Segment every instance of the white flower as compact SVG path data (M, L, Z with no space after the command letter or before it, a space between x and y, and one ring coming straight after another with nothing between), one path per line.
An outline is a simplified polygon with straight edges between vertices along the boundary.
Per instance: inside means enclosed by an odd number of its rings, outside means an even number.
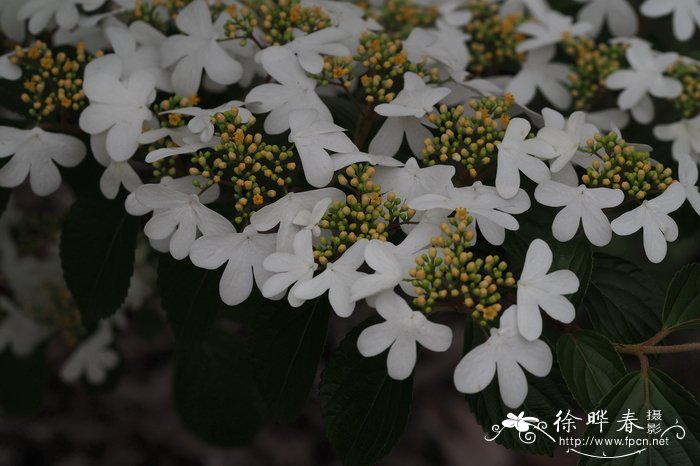
M533 424L534 426L540 420L535 417L530 417L524 416L524 411L521 411L517 416L512 413L507 413L507 419L502 421L502 426L508 428L515 428L519 432L527 432Z
M259 288L272 275L263 268L263 259L275 251L276 234L260 234L250 224L240 233L234 232L202 236L195 241L190 252L190 258L195 266L211 270L215 270L227 263L219 283L219 292L224 303L233 307L245 301L252 291L254 278Z
M549 144L554 148L555 156L551 163L550 170L555 173L559 172L570 164L573 158L577 155L585 160L590 159L590 155L580 151L580 146L585 144L587 140L591 138L599 131L592 124L586 124L586 115L583 111L578 111L571 114L567 120L558 112L548 109L544 109L543 114L545 121L545 126L537 133L537 138L544 141Z
M659 196L650 200L644 200L640 206L624 214L612 221L611 226L613 231L617 234L623 236L630 235L643 228L643 241L646 254L649 260L654 263L660 263L667 254L667 242L674 242L678 237L679 233L677 225L668 214L678 210L685 200L685 191L681 183L673 183Z
M165 147L149 152L145 159L148 164L174 155L194 153L205 148L212 148L220 143L220 138L214 136L206 142L202 142L203 133L197 134L193 133L188 126L181 126L183 127L151 129L141 134L137 141L142 144L150 144L161 139L169 138L177 145L174 147Z
M653 103L648 95L663 98L676 98L682 91L682 86L678 80L663 75L665 69L678 59L678 54L674 52L656 54L648 45L636 43L627 48L626 57L632 68L630 69L616 71L606 78L606 87L615 90L622 90L617 101L619 107L623 110L632 110L633 115L640 123L649 123L653 117L654 112Z
M61 176L56 164L67 167L74 167L82 161L86 153L86 149L83 143L75 137L63 134L47 132L38 127L28 130L2 126L0 130L0 158L12 156L11 160L0 168L0 186L11 188L18 186L28 177L32 191L39 196L45 196L51 194L59 188L61 183Z
M577 291L579 287L579 281L576 275L569 270L558 270L547 274L553 262L553 254L547 243L540 239L535 239L528 248L522 273L517 284L517 321L519 333L526 339L531 341L536 339L542 334L542 318L540 314L540 308L551 317L564 323L570 323L575 318L575 309L572 303L563 296Z
M279 134L289 129L291 111L299 109L316 109L320 120L332 121L331 113L315 92L317 81L307 76L301 67L294 53L287 48L274 46L266 49L260 53L260 59L264 70L280 84L271 83L259 85L248 93L245 100L248 108L255 113L263 113L270 112L265 121L264 126L265 131L270 134Z
M25 312L4 296L0 296L0 312L4 311L6 315L0 323L0 353L4 352L7 348L17 357L25 357L30 355L34 350L49 334L49 330L44 326L34 320Z
M335 167L331 157L327 151L343 153L356 152L357 148L344 133L345 129L320 117L318 111L314 109L303 109L290 112L289 117L290 132L288 140L295 144L303 167L304 174L309 184L315 187L322 187L328 185L332 180Z
M335 188L325 188L296 193L290 193L285 196L255 212L251 217L251 223L257 230L262 232L271 230L279 225L277 237L277 252L291 252L295 235L301 229L293 223L298 213L304 210L311 211L323 198L329 198L336 202L345 199L345 193Z
M198 194L183 192L168 183L142 185L134 192L135 198L141 206L149 210L154 210L154 215L146 224L144 230L147 237L153 240L164 240L169 238L169 251L175 259L180 260L187 257L199 231L206 235L220 234L229 232L233 230L232 224L224 217L212 210L204 206ZM218 186L214 185L206 191L213 189L218 198Z
M26 36L26 30L24 22L18 20L18 11L27 0L7 0L0 3L0 30L2 30L4 35L16 42L23 43Z
M369 151L376 154L393 155L397 153L404 138L405 133L412 152L417 156L421 157L425 139L433 137L431 133L424 125L430 125L429 121L424 116L433 111L434 105L444 98L450 93L450 89L445 87L438 87L434 88L427 85L420 76L412 72L408 72L403 75L404 81L404 87L391 102L378 105L375 109L376 114L388 117L370 144Z
M466 70L469 60L469 50L466 44L468 36L455 27L442 20L437 20L437 29L430 30L419 28L414 28L408 37L403 43L403 49L407 52L409 60L416 63L420 63L427 58L445 67L450 77L459 82L465 81L467 74Z
M676 38L680 41L686 41L692 38L698 25L700 25L700 2L697 0L646 0L641 6L640 10L643 15L654 18L673 14L673 32Z
M564 109L569 107L571 103L571 96L567 87L569 71L568 66L562 63L550 63L556 52L555 46L548 46L529 53L519 72L512 78L506 87L506 92L512 93L518 103L526 105L534 99L538 89L555 107Z
M384 291L393 290L398 284L406 294L415 295L415 291L410 282L409 270L415 266L415 257L422 255L429 245L436 230L429 224L420 224L413 229L398 246L386 241L372 240L366 247L364 252L366 264L375 271L375 273L361 277L351 287L351 300L356 301L374 296Z
M550 177L550 171L543 161L534 156L550 159L556 156L553 147L542 140L537 138L526 139L531 127L527 120L520 118L514 118L509 123L502 141L498 146L497 160L496 188L499 195L507 199L515 196L518 192L520 184L520 171L535 182L540 183Z
M417 210L423 210L445 208L452 210L459 208L466 208L469 214L474 220L472 227L478 226L487 241L494 245L501 245L505 239L505 229L516 231L519 227L518 221L510 214L519 214L525 212L530 206L530 199L521 188L516 195L509 199L505 199L499 195L494 187L486 186L477 181L472 186L448 189L445 196L429 194L415 198L408 203L410 207Z
M365 19L366 11L353 3L327 0L302 0L301 4L306 7L309 6L319 6L327 13L330 18L333 25L349 33L351 38L346 41L347 47L355 48L362 34L368 31L377 31L383 29L374 19L370 18Z
M100 189L104 196L109 199L115 199L119 192L119 188L123 185L128 192L132 192L143 184L139 176L131 165L126 161L118 162L111 159L107 153L105 146L107 133L101 133L91 137L91 146L92 152L95 158L100 164L106 168L101 177L99 183Z
M37 35L48 26L53 18L61 28L72 29L77 26L80 17L78 7L80 6L87 11L92 11L98 8L104 4L106 0L28 0L22 6L17 13L17 20L22 21L29 19L28 28L32 34Z
M324 198L315 205L311 211L307 210L302 210L294 217L293 224L303 229L311 230L313 236L317 237L321 235L321 231L319 224L329 207L333 203L333 199L329 198Z
M80 116L79 123L81 129L89 134L94 135L107 131L105 147L111 158L116 161L124 161L128 159L137 151L139 143L138 139L142 132L143 122L151 119L153 115L148 107L155 98L155 77L147 71L135 71L126 82L121 82L113 76L108 74L98 74L92 75L85 79L83 89L91 104L83 110Z
M341 257L334 262L326 264L323 271L310 280L299 285L294 293L297 298L306 300L315 298L328 291L329 301L336 314L341 317L349 317L355 309L355 301L351 300L351 285L364 274L356 270L364 263L364 251L368 241L364 239L357 242L345 251Z
M584 22L573 23L572 18L553 10L549 10L538 16L536 20L527 21L518 27L518 32L530 36L516 47L518 52L525 52L534 50L561 42L565 34L570 34L573 36L579 36L586 35L592 30L592 25Z
M184 107L161 112L161 114L178 114L192 116L187 125L192 134L198 135L201 142L209 144L214 136L215 129L212 121L212 117L219 113L230 111L235 107L241 119L241 123L247 123L252 115L250 111L241 106L245 104L241 101L233 100L212 109L204 109L197 107Z
M410 157L403 167L393 167L385 166L377 167L373 179L376 184L382 187L383 193L392 192L400 199L408 201L422 195L443 190L452 186L452 181L455 171L453 166L438 164L430 167L420 168L415 158Z
M519 334L516 323L516 306L511 306L502 315L499 329L492 328L489 339L466 354L457 366L454 373L454 384L460 392L470 394L482 391L490 384L494 376L497 375L500 394L505 405L511 408L516 408L524 402L528 391L528 385L524 369L538 377L544 377L550 372L553 361L552 353L547 344L541 340L528 341Z
M0 56L0 78L12 81L20 79L22 76L22 71L20 67L16 64L12 63L10 59L15 53L15 51L12 51Z
M450 347L452 340L452 332L450 328L444 325L431 322L419 311L413 311L401 297L392 292L380 294L376 301L377 312L384 318L385 322L373 325L363 330L357 341L358 350L363 356L368 357L376 356L390 347L387 359L387 367L389 376L396 380L404 380L410 376L413 371L417 357L416 342L432 351L443 352Z
M293 253L283 252L276 252L266 257L263 262L264 269L273 274L264 282L261 290L264 297L271 298L278 296L291 286L288 295L288 302L294 307L300 307L306 300L297 296L296 291L300 285L312 279L314 272L318 266L314 259L312 243L312 236L310 230L303 230L295 235L293 242Z
M700 215L700 196L699 189L697 185L698 179L698 167L695 161L687 154L679 158L679 162L678 175L680 184L685 188L686 194L686 198L698 215Z
M109 371L117 366L119 359L118 353L111 348L114 338L110 325L106 322L101 322L97 330L74 351L62 366L60 374L61 378L64 382L71 383L77 382L83 375L91 384L98 385L104 382Z
M688 154L700 155L700 115L689 120L683 119L675 123L655 126L653 130L655 138L664 141L672 141L672 155L675 160L680 160L681 157Z
M535 189L535 197L539 203L552 207L564 207L556 216L552 225L552 231L555 238L560 241L565 242L571 240L578 230L579 224L583 225L584 232L592 244L601 247L607 245L612 238L612 230L608 219L601 209L616 207L624 201L624 194L620 189L598 188L588 188L582 184L577 187L572 187L550 180L542 183Z
M212 24L212 16L206 0L195 0L179 12L175 21L179 30L184 33L170 36L163 44L161 50L162 54L163 66L168 67L174 65L172 77L172 84L176 93L183 96L195 95L199 90L203 70L213 82L223 85L235 84L243 74L243 69L240 63L230 56L218 40L224 33L224 24L230 17L225 13L220 14L216 22Z
M324 63L324 55L335 56L347 56L352 55L349 49L341 43L351 37L350 34L344 30L334 27L330 27L304 35L299 35L291 42L284 46L296 54L302 68L307 72L313 74L318 74L322 72Z
M579 3L587 3L579 11L577 16L578 20L589 23L593 26L592 32L592 36L598 36L602 28L604 22L606 22L608 31L614 36L619 37L635 36L638 26L638 21L636 13L633 7L629 4L627 0L575 0Z
M377 155L361 152L350 152L352 153L339 154L335 154L332 158L334 168L334 172L340 170L348 166L353 164L365 162L375 166L396 167L400 167L404 166L404 163L392 157L383 155Z

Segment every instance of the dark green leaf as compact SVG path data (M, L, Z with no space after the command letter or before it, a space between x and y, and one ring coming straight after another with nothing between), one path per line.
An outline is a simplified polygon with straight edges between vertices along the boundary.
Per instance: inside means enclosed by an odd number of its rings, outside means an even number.
M696 263L687 265L682 269L676 273L667 291L663 314L664 325L667 329L672 330L681 328L694 327L700 325L700 264Z
M635 265L621 258L605 255L595 255L592 275L583 305L587 311L595 329L616 343L638 343L646 340L658 332L661 327L662 290L654 279Z
M335 450L346 465L366 465L376 463L390 451L399 439L408 420L413 388L413 376L403 381L395 381L387 375L386 352L371 358L364 358L357 349L356 345L360 332L375 321L370 318L347 335L331 358L322 374L320 390L321 413L328 437Z
M608 424L598 425L588 425L583 438L594 437L600 439L612 439L612 445L589 445L581 448L586 455L602 456L606 455L605 459L582 456L580 465L655 465L692 466L697 464L700 454L700 404L681 386L661 371L652 368L648 378L649 404L645 402L645 380L639 372L632 373L620 380L601 401L597 409L607 410ZM677 424L685 430L685 437L679 440L676 436L680 428L673 428L662 436L669 439L667 445L651 446L651 439L661 438L663 430ZM641 429L633 428L630 434L620 427L624 424L619 422L630 409ZM649 439L650 446L638 446L614 445L615 439ZM662 421L647 421L647 410L661 410ZM655 434L647 434L647 426L649 422L662 425L662 432ZM627 454L643 450L638 454L612 460L609 457Z
M508 413L518 413L523 410L527 416L533 416L550 424L555 414L560 410L565 410L571 405L566 392L566 388L556 365L547 377L539 378L526 372L528 383L528 393L523 405L514 410L502 403L497 377L485 389L478 393L466 395L466 400L477 421L482 427L489 438L494 437L493 426L500 426L502 421L506 419ZM495 441L508 448L529 453L552 455L556 445L549 439L542 435L538 436L534 442L529 444L521 441L515 429L504 429ZM485 341L485 336L476 325L468 324L465 330L464 345L466 352Z
M202 342L179 346L176 355L174 374L174 399L177 411L184 425L200 438L215 445L229 447L245 445L253 438L261 424L264 410L264 403L256 387L250 363L250 354L236 336L216 329Z
M253 310L258 314L252 329L253 333L250 343L255 362L255 370L260 389L266 401L272 418L284 421L291 421L300 414L304 407L314 381L325 343L330 309L327 299L323 297L305 303L301 308L293 308L284 302L273 302L265 300Z
M622 360L608 339L597 333L585 330L581 330L573 333L563 334L557 344L557 357L560 369L569 389L576 400L584 409L591 410L595 407L603 396L625 375L626 371Z
M220 271L212 271L196 267L188 258L179 261L173 258L168 254L161 254L159 258L157 283L162 305L166 312L168 320L180 344L202 340L209 332L213 324L220 306L219 289Z
M137 234L139 227L138 219L129 215L124 209L123 198L111 201L95 196L90 196L78 199L69 212L62 229L60 249L61 261L66 282L79 308L84 323L90 323L113 314L123 303L127 295L133 268Z
M0 410L4 413L11 416L30 416L36 414L41 409L46 393L48 385L48 369L46 359L46 346L41 344L32 354L22 358L17 357L7 350L0 355L0 373L2 377L0 384Z

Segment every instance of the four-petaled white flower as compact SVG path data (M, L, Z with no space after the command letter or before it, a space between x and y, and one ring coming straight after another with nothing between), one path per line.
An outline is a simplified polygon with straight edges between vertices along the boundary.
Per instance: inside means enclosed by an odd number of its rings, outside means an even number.
M700 115L690 119L683 119L675 123L655 126L653 130L655 138L664 141L672 141L672 155L675 160L680 160L681 157L689 154L700 155Z
M532 341L537 339L542 334L542 318L540 314L540 308L551 317L564 323L570 323L575 318L575 309L573 305L564 295L575 293L579 287L579 281L576 275L569 270L559 270L548 273L553 261L553 254L547 243L540 239L535 239L528 248L522 273L517 284L517 323L520 334L526 339Z
M320 117L318 111L314 109L293 110L289 116L290 133L288 139L295 144L301 161L305 177L310 184L315 187L323 187L329 184L333 177L335 167L331 157L328 152L345 153L356 152L357 148L345 134L345 129Z
M501 316L499 329L492 328L490 336L486 342L476 347L466 354L457 366L454 373L454 382L458 391L469 394L477 393L485 389L497 374L500 394L505 405L511 408L517 408L524 402L528 392L528 384L524 369L538 377L545 377L551 370L553 359L549 346L541 340L528 341L518 331L516 316L520 312L519 307L511 306Z
M330 305L339 317L349 317L355 309L355 302L351 298L351 285L364 274L356 270L364 263L364 251L368 241L364 239L357 242L345 251L341 257L334 262L326 264L323 271L310 280L300 284L295 291L295 297L306 300L315 298L328 291Z
M17 12L17 20L24 21L29 19L28 26L29 31L35 36L48 27L53 18L61 28L68 29L72 29L78 25L80 16L78 6L80 6L87 11L94 11L105 3L106 0L27 0Z
M700 26L700 2L697 0L646 0L641 6L640 11L645 16L655 18L672 14L673 28L674 36L680 41L686 41L692 38L695 32L696 27Z
M154 116L148 107L155 98L155 77L147 71L135 71L126 82L121 82L114 76L107 74L94 74L85 79L83 89L91 104L82 111L79 121L80 128L88 134L95 135L107 131L105 147L110 157L116 161L124 161L130 158L136 151L139 145L138 139L142 132L142 124Z
M84 376L89 383L96 385L104 382L110 370L114 369L119 361L118 353L111 346L114 340L113 330L108 322L101 322L97 330L74 351L62 366L60 374L62 380L69 383L74 383Z
M634 9L628 2L628 0L575 0L579 3L587 3L579 10L577 18L581 21L592 25L591 35L595 37L599 35L605 21L608 30L614 37L627 37L635 35L638 27L638 21L636 13Z
M452 186L451 180L455 173L455 167L448 165L437 164L433 166L420 168L418 162L414 157L410 157L403 167L397 167L381 166L376 168L376 172L373 178L374 182L381 187L383 192L392 192L400 199L408 201L424 194L439 192L445 188Z
M507 199L515 196L518 192L520 185L520 171L535 182L540 183L546 180L551 176L548 168L540 158L550 159L556 156L554 149L551 145L540 139L536 138L527 139L531 127L529 122L522 118L514 118L509 123L502 141L498 146L496 182L496 188L499 195Z
M403 75L404 81L404 87L391 102L378 105L375 109L376 114L388 117L370 144L369 151L376 154L393 155L398 152L405 134L413 154L420 157L423 149L425 140L432 137L431 133L425 126L433 125L424 117L433 110L434 106L451 92L449 88L428 86L421 77L414 73L408 72Z
M296 54L302 68L307 72L313 74L318 74L322 72L324 63L324 55L335 56L345 56L352 55L350 51L342 42L350 38L350 34L342 29L334 27L330 27L304 35L301 31L297 30L297 37L292 41L285 45Z
M612 230L617 234L623 236L631 235L640 229L643 229L643 241L646 254L649 260L654 263L660 263L667 254L667 242L674 242L678 237L679 233L677 225L669 214L679 209L685 200L685 191L681 183L673 183L659 196L650 200L644 200L640 206L623 214L611 222Z
M145 225L144 232L149 239L156 240L164 240L169 238L169 250L174 259L181 260L188 256L190 249L196 238L198 231L206 235L226 233L233 230L233 226L226 218L214 211L204 206L198 194L183 192L168 184L162 183L143 185L134 192L135 198L141 206L149 210L155 210L154 215ZM217 184L207 189L214 189L214 193L218 193Z
M302 229L306 229L311 231L313 235L317 237L321 235L321 229L319 224L328 210L329 206L333 203L333 199L329 198L325 198L318 201L311 211L307 210L302 210L298 212L292 223Z
M432 351L443 352L450 347L452 340L452 330L445 325L435 323L428 320L422 312L412 310L404 299L392 292L385 292L378 297L375 304L378 313L386 321L371 326L363 330L357 341L358 350L365 357L375 356L390 348L387 359L387 367L389 376L396 380L406 380L413 371L417 357L417 343Z
M499 195L494 187L484 185L477 181L472 186L448 189L446 195L428 194L421 196L409 201L409 207L418 210L422 210L446 208L453 210L460 208L466 208L469 214L474 220L471 226L478 227L488 242L494 245L502 245L505 239L505 230L515 231L519 228L518 221L510 214L519 214L525 212L530 206L530 199L521 188L513 198L505 199Z
M467 73L466 69L469 62L469 50L466 44L468 36L459 29L442 20L437 20L437 28L431 30L419 28L414 28L407 39L403 43L403 48L408 54L409 60L418 63L428 59L443 67L449 76L457 82L462 82L466 80Z
M686 194L686 198L698 215L700 215L700 193L697 185L698 179L698 167L695 161L688 155L686 154L679 158L679 162L678 175L680 184L685 188Z
M91 137L91 146L92 152L95 158L100 164L106 168L99 181L100 189L104 196L110 199L115 199L119 192L120 186L123 186L129 193L134 191L143 184L139 176L128 161L114 161L108 154L105 148L107 133L101 133Z
M86 149L83 143L77 138L63 134L47 132L38 127L29 130L25 130L9 127L0 127L0 159L6 157L13 156L0 170L0 187L7 187L12 188L20 185L28 176L31 189L36 195L45 196L51 194L59 188L61 183L61 175L56 164L67 167L74 167L82 161L86 153Z
M581 223L585 234L592 244L602 247L608 244L612 238L612 230L608 219L601 209L616 207L624 201L624 194L620 189L600 188L589 188L582 184L577 187L572 187L550 180L542 183L535 189L535 197L539 203L552 207L564 207L556 216L552 225L552 231L555 238L560 241L565 242L571 240L578 230Z
M567 87L569 71L569 67L562 63L551 63L557 50L553 45L530 52L518 72L509 82L505 89L508 92L512 93L518 103L526 105L534 99L538 89L555 107L564 109L569 107L571 103L571 96Z
M317 82L312 78L308 77L292 51L285 47L273 46L266 49L260 53L261 63L266 72L280 84L271 83L261 84L248 93L245 100L248 108L255 113L263 113L270 112L265 121L264 126L265 131L270 134L278 134L282 133L290 128L290 114L293 110L304 109L316 109L320 120L332 121L331 113L319 97L315 90Z
M295 234L301 230L300 226L294 224L294 220L301 211L311 211L322 199L329 198L335 201L345 200L345 193L335 188L326 188L296 193L290 193L285 196L255 212L251 217L251 223L258 231L263 232L269 231L279 225L277 237L277 252L291 252Z
M526 52L534 50L561 42L565 34L570 34L573 36L583 36L588 34L592 29L592 25L585 22L574 23L571 17L562 14L553 10L549 10L539 15L536 20L527 21L518 27L518 32L530 36L517 46L517 52Z
M294 307L300 307L306 300L297 296L296 291L300 285L312 279L315 271L319 266L314 259L311 230L303 230L295 235L293 242L293 252L275 252L266 257L263 262L263 267L272 274L264 283L261 290L264 297L273 299L281 295L291 286L288 295L288 302Z
M195 266L211 270L215 270L227 263L219 283L219 292L223 302L230 306L234 306L245 301L252 291L254 278L259 288L272 275L263 268L263 259L275 251L276 239L276 234L260 234L250 224L241 233L233 232L202 236L193 243L190 253L190 258Z
M599 131L592 125L586 123L586 114L581 111L573 112L566 121L561 113L548 109L544 109L545 126L539 130L537 137L554 147L555 157L551 162L550 168L553 173L557 173L568 167L572 168L571 163L575 156L579 156L577 161L579 165L584 165L591 155L580 151L580 146L595 135Z
M244 103L240 101L234 100L212 109L204 109L197 107L184 107L162 112L160 114L179 114L193 117L188 122L187 127L193 134L198 135L201 143L209 143L214 136L214 127L212 119L217 113L230 111L235 108L243 123L247 123L252 115L250 111L242 107Z
M224 25L230 18L227 13L221 13L213 24L210 8L205 0L195 0L179 12L174 23L183 34L170 35L161 47L163 66L167 67L174 66L172 77L172 84L175 91L178 95L188 96L196 94L200 86L203 70L213 82L223 85L235 84L243 74L243 68L240 63L229 54L218 40L224 35Z
M678 59L678 53L672 52L657 54L647 44L635 43L626 50L626 57L632 68L614 72L606 78L606 86L610 89L622 91L618 97L617 103L621 110L631 110L635 119L642 123L649 123L653 117L654 113L653 103L649 95L661 98L675 98L681 93L682 89L681 83L677 79L662 75L668 67Z

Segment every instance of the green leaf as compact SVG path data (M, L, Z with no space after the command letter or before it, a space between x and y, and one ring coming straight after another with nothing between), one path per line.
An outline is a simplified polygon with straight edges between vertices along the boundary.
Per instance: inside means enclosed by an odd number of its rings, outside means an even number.
M114 313L123 303L127 295L133 268L139 220L131 216L125 211L122 198L112 201L96 196L78 198L71 209L63 225L60 247L60 256L66 282L80 310L83 322L89 324Z
M159 255L157 284L162 305L166 312L167 320L171 325L179 344L199 341L206 337L212 327L221 304L219 296L219 282L221 274L219 270L211 271L194 266L189 258L178 261L167 254Z
M264 403L256 387L250 362L250 354L236 336L216 329L202 342L179 346L176 352L174 375L174 399L176 408L184 425L201 439L218 446L229 447L240 446L249 443L261 425L264 409Z
M700 325L700 264L696 263L687 265L682 269L676 273L667 291L663 314L664 326L670 330L674 330L682 328L695 327Z
M563 334L557 344L557 359L564 379L573 396L582 408L592 410L600 400L626 373L622 360L608 339L597 333L585 330L580 330L573 333Z
M305 303L301 308L293 308L281 302L263 301L253 309L257 315L250 342L251 349L254 356L254 367L261 392L267 403L270 416L276 420L290 421L298 417L305 405L314 381L326 339L330 308L326 298L322 297Z
M361 324L346 336L332 356L321 376L320 397L322 418L331 444L346 466L374 464L387 454L400 438L408 419L412 397L413 383L413 376L403 381L394 380L388 376L386 364L387 352L371 358L364 358L357 349L357 341L361 330L378 321L370 319Z
M651 369L648 378L649 404L645 403L645 384L643 376L638 372L632 373L620 380L601 401L597 409L607 410L608 424L603 424L602 429L597 425L589 425L582 438L594 437L600 439L611 439L612 445L589 445L581 448L586 455L602 456L607 455L605 459L582 456L579 464L583 466L606 465L655 465L694 466L700 456L700 404L681 386L664 373L655 369ZM660 410L662 415L661 428L665 429L677 424L685 430L685 437L681 440L675 436L681 429L673 428L663 436L668 439L668 445L660 445L638 446L614 445L615 439L650 439L659 438L662 434L647 434L647 422L659 423L659 421L647 421L647 410ZM624 425L619 422L629 409L637 420L635 424L640 425L642 429L633 428L632 434L619 429ZM644 450L637 454L613 460L609 457L631 453L639 450Z
M525 371L528 383L528 393L523 405L514 410L502 403L497 377L485 389L478 393L465 395L465 398L472 412L488 438L494 437L493 426L500 426L502 421L506 419L508 413L518 413L523 410L527 416L533 416L549 422L559 410L566 410L571 404L566 393L566 388L555 365L548 376L542 378L531 375ZM528 453L552 455L556 445L544 436L537 436L536 440L530 444L525 443L520 440L516 429L503 429L500 435L496 436L496 442L508 448ZM464 345L466 351L484 342L486 337L476 325L468 323L465 330Z
M46 358L46 345L40 345L34 352L26 357L20 358L11 353L8 349L0 355L0 374L2 374L2 382L0 382L0 411L11 416L30 416L39 412L43 404L48 386L48 370Z
M583 301L583 306L587 311L595 329L615 343L637 343L647 340L658 332L661 327L662 290L655 280L635 265L621 258L601 254L595 255L592 275L588 290Z

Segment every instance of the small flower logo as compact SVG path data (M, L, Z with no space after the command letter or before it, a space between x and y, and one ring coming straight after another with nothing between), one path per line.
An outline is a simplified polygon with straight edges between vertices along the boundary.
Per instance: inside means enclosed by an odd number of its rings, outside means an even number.
M502 421L502 425L506 428L514 428L520 432L528 432L531 426L536 426L539 421L539 419L535 417L530 417L524 416L524 410L517 415L517 416L512 413L507 413L507 419Z

